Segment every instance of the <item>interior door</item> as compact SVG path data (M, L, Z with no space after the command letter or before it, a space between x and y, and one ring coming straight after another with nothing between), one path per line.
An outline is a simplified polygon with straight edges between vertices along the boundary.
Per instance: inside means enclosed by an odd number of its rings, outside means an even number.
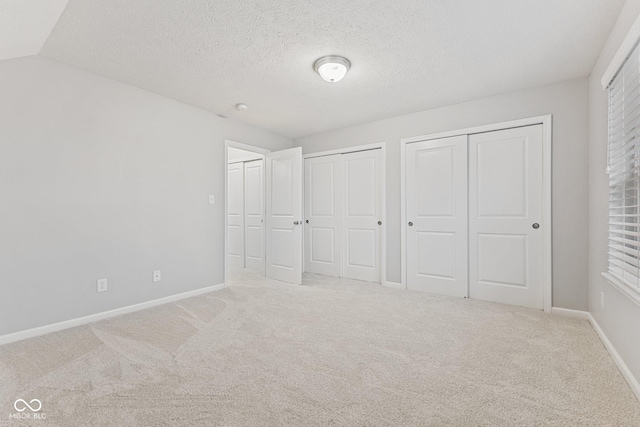
M406 148L406 158L407 266L407 288L466 298L468 291L467 251L467 135L453 137L410 144Z
M381 217L382 210L381 201L381 179L382 169L380 149L350 153L342 155L343 201L343 246L344 254L343 277L374 282L381 282L381 230L382 226Z
M245 259L244 252L244 173L243 162L228 165L228 177L227 181L228 189L228 234L228 264L230 268L243 268Z
M244 206L245 222L244 220L245 231L244 235L245 241L245 267L263 273L264 271L264 191L264 184L263 180L264 172L263 167L264 161L261 159L244 163Z
M549 225L542 223L542 142L543 138L542 125L536 125L473 135L469 135L469 211L470 297L539 309L543 309L543 241L542 228Z
M330 276L340 277L341 273L342 245L341 220L342 215L341 180L341 154L332 155L305 159L305 190L304 194L305 204L305 271Z
M302 159L302 150L300 146L290 149L268 153L266 159L266 275L270 278L300 285L302 281Z

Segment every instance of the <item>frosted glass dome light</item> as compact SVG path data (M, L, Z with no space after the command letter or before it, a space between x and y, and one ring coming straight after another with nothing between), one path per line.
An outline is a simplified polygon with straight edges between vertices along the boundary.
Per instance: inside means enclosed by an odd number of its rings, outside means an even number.
M350 67L350 62L345 58L338 56L325 56L317 60L314 65L314 69L321 77L325 81L332 83L338 82L344 78Z

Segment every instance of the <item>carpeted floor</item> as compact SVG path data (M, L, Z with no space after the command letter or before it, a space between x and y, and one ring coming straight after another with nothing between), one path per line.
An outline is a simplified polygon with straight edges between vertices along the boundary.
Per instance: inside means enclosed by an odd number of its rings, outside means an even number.
M224 290L100 322L0 347L0 425L113 426L508 426L640 426L640 405L587 321L551 316L534 310L408 291L393 290L362 282L306 276L303 287L267 280L250 273L237 273L230 287ZM14 401L19 398L41 400L46 420L15 420Z

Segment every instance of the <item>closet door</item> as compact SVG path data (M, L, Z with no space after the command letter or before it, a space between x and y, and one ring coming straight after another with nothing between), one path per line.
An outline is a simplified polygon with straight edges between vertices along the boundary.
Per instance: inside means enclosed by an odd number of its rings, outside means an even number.
M407 265L407 288L454 296L465 297L468 291L467 256L467 135L410 144L406 147L406 159Z
M228 189L228 255L227 253L229 268L242 268L245 266L244 243L244 172L243 162L228 165L228 177L227 181Z
M302 219L303 215L302 180L302 151L300 147L268 153L266 159L266 276L270 278L296 284L302 284Z
M381 177L382 169L380 149L357 152L342 155L343 221L343 242L344 254L343 277L375 282L381 282L381 214L382 210L381 201Z
M264 273L264 225L263 221L264 209L264 204L263 159L243 163L244 164L244 197L245 219L244 223L245 229L244 237L245 243L245 267L262 273Z
M542 125L536 125L473 135L469 135L469 200L470 296L474 298L540 309L543 308L543 242L542 227L550 225L542 223L542 180L543 176L542 161Z
M341 277L342 244L341 221L342 216L341 179L341 154L305 159L305 253L305 271L330 276Z

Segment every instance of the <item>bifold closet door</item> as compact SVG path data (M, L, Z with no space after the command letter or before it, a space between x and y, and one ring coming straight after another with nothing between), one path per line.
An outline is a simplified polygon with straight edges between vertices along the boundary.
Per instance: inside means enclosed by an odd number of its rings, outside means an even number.
M341 276L342 244L341 217L342 217L341 178L341 154L332 155L305 159L305 190L304 194L305 202L305 271L320 274L337 277Z
M241 162L228 165L228 174L227 183L228 189L227 193L228 201L228 206L227 210L228 214L228 230L227 234L228 238L228 265L232 268L243 268L245 264L244 245L245 247L244 230L244 164Z
M303 214L302 185L303 178L302 171L302 151L300 147L268 153L266 159L266 275L270 278L296 284L301 284L302 278L302 218Z
M261 159L244 163L244 211L245 219L244 223L245 231L244 236L245 246L245 267L263 273L264 271L264 223L263 219L264 211L264 183L263 178L264 174L263 165L264 161Z
M467 135L409 144L406 150L406 173L407 243L407 288L454 296L465 297L468 291L467 254Z
M343 222L343 277L374 282L381 282L381 230L382 196L381 192L382 158L380 149L342 154Z
M550 225L542 223L543 169L542 143L543 139L542 124L473 135L469 135L469 212L470 294L471 298L542 309L544 300L543 291L543 234L541 228Z

